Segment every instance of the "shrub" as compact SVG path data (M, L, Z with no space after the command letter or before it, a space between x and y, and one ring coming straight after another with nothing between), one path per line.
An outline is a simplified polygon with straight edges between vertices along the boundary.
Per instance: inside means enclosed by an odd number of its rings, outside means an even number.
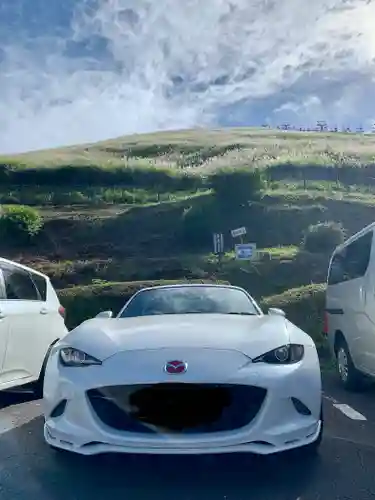
M189 248L206 248L212 246L212 233L220 230L222 219L219 208L211 196L206 198L203 203L197 203L192 205L183 212L182 219L182 228L184 241Z
M324 308L325 296L325 284L314 284L291 289L281 294L263 298L260 304L266 313L267 308L274 307L279 308L284 310L288 319L310 335L314 340L318 347L324 346L325 342L322 335L323 327Z
M37 235L43 227L43 219L39 212L34 208L28 206L18 205L10 205L2 208L2 212L0 220L0 229L3 234L18 239L31 238Z
M112 187L124 186L133 188L137 187L156 190L156 186L160 192L183 191L194 191L203 187L203 182L200 176L167 168L156 167L148 165L134 167L126 165L120 166L78 165L60 165L53 167L42 167L24 168L20 165L0 165L0 184L5 185L40 186L40 187L55 186L74 188L93 187L91 186Z
M88 201L88 197L83 193L79 191L56 191L52 193L52 204L57 205L63 205L83 204Z
M259 199L261 190L265 187L265 182L259 169L254 170L237 168L227 168L225 169L221 169L210 175L208 181L210 186L213 190L218 201L226 205L241 205L250 201Z
M332 252L336 246L340 245L345 240L345 231L341 223L331 221L310 225L304 233L303 238L302 245L305 250L314 253L325 253Z

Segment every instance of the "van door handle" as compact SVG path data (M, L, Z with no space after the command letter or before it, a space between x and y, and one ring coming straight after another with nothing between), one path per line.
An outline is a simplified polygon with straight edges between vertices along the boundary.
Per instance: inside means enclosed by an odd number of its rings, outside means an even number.
M0 312L0 319L4 319L6 315L1 311Z
M44 315L48 313L48 310L45 308L43 308L39 311L41 312L39 313Z

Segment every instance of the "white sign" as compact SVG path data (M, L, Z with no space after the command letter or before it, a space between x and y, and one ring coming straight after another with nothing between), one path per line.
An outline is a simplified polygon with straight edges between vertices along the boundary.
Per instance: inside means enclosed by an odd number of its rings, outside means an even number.
M247 232L245 227L241 227L236 229L231 230L231 234L233 238L234 238L245 235Z
M254 243L248 243L244 244L239 244L235 245L235 249L236 259L239 260L252 260L257 257L256 256L256 244Z
M214 252L215 254L219 254L224 253L224 238L222 233L214 233L213 236L213 240Z

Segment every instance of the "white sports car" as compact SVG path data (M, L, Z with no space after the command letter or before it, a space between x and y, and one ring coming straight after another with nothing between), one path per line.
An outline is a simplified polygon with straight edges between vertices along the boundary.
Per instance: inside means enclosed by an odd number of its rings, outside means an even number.
M111 452L178 454L249 452L259 454L267 454L298 448L309 453L318 449L323 432L321 377L319 360L313 340L304 332L286 319L282 311L273 308L265 315L247 292L235 286L185 284L144 289L134 294L115 318L109 310L79 325L54 346L46 367L44 391L45 439L52 447L88 455Z

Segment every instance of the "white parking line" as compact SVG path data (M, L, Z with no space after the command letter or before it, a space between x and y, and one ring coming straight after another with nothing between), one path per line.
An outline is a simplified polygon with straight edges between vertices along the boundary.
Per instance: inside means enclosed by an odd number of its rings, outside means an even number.
M332 403L338 403L338 401L332 397L327 395L323 392L323 398L331 402Z
M16 427L14 420L9 416L5 414L0 414L0 436L8 432Z
M42 414L41 403L38 401L26 401L21 403L16 403L15 405L3 408L0 409L0 439L6 434L10 431L16 429L41 416Z
M351 419L356 420L366 421L367 419L365 416L346 404L340 404L336 403L332 405L343 413L346 416Z

